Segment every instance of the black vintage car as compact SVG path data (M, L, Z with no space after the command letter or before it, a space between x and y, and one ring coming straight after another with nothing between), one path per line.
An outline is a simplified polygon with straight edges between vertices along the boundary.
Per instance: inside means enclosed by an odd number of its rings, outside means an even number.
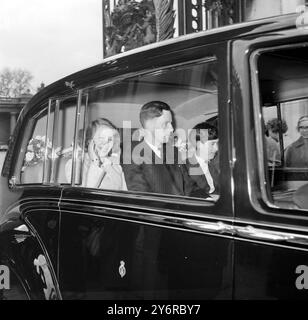
M308 32L299 15L287 15L279 17L231 26L170 40L108 58L99 65L74 74L49 86L37 94L22 111L7 154L1 177L0 264L10 269L10 289L2 288L2 298L60 299L303 299L308 297L308 211L307 200L308 168L305 164L306 144L304 119L308 112ZM202 197L107 188L86 187L84 183L84 165L88 154L86 127L97 118L109 119L120 131L121 147L140 130L139 113L142 105L155 99L170 104L174 117L175 141L184 153L189 149L189 130L204 122L215 124L218 134L218 176L215 196ZM291 147L302 161L294 165L286 160ZM267 124L276 121L276 138L271 137L272 129ZM299 140L303 142L297 150L293 143Z

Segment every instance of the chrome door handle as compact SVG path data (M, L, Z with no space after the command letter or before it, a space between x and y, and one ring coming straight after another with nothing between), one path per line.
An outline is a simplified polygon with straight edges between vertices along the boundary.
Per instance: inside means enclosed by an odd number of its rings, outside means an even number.
M184 222L185 226L195 230L208 232L219 233L221 234L226 233L232 233L233 227L230 225L226 224L222 222Z

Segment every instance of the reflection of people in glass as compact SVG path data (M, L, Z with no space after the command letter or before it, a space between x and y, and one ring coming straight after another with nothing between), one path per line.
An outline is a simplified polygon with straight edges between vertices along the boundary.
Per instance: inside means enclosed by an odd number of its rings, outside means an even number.
M298 120L297 129L300 134L300 138L294 142L287 148L285 158L287 167L300 167L298 168L308 167L308 117L307 115L302 117Z
M267 149L268 163L271 164L280 165L281 163L281 155L279 139L279 131L283 135L287 132L288 128L287 124L285 120L280 120L276 118L273 118L266 123L266 128L267 132L266 141Z
M115 190L127 190L123 172L119 162L121 150L120 147L120 136L117 129L109 120L101 118L92 122L87 130L86 137L86 151L83 168L83 178L82 186L86 187L95 188ZM66 166L66 171L69 175L71 171L71 159Z

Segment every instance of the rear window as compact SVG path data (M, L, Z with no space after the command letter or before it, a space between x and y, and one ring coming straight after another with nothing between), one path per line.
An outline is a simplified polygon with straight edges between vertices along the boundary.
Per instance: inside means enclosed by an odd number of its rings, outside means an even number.
M258 102L260 108L257 113L261 112L261 117L256 119L259 130L259 147L261 183L265 200L278 207L290 209L308 209L308 91L308 49L306 44L298 46L291 46L264 51L259 53L254 65L258 72L257 85L259 89Z

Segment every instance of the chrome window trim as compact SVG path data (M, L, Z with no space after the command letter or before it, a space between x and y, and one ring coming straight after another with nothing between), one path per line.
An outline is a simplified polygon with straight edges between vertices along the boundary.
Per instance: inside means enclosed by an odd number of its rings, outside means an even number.
M56 104L55 108L53 124L52 141L52 152L51 167L49 183L54 184L55 182L55 157L55 151L54 147L55 143L56 145L58 144L59 134L59 120L60 106L62 102L62 100L56 100ZM47 145L46 146L46 150L48 150Z
M259 76L258 65L257 67L258 60L261 54L268 52L281 50L285 49L300 48L308 46L308 42L304 42L300 43L292 44L273 46L274 47L263 48L255 50L250 56L249 61L251 75L252 96L254 121L256 133L255 138L257 149L258 171L259 178L260 182L260 187L262 198L266 205L268 207L272 209L286 210L290 210L294 212L298 211L302 213L307 213L307 210L299 208L284 208L276 205L269 200L267 190L267 186L270 182L266 180L265 166L264 159L264 142L262 128L262 108L260 96ZM274 216L281 216L294 219L298 218L303 220L305 217L300 215L280 214L272 214L267 212L263 212L262 214ZM251 179L249 179L249 187L251 187ZM251 198L251 193L250 195L251 203L254 204L254 202ZM287 100L282 102L288 102ZM293 99L292 101L297 101Z
M71 179L70 183L74 188L76 177L75 178L76 171L76 164L78 156L78 151L77 147L78 139L78 134L80 119L80 111L82 100L82 90L79 90L78 93L78 99L76 111L75 116L75 124L73 142L73 151L72 162Z
M50 118L52 103L52 99L49 99L48 110L47 118L47 122L45 136L45 154L43 170L43 179L42 184L47 184L48 182L47 172L48 168L48 161L47 163L48 151L47 145L48 139L48 133L50 130Z
M78 158L78 135L80 123L82 121L83 126L83 130L82 149L81 162L83 163L84 159L84 155L86 132L86 125L88 114L87 116L88 106L88 94L85 94L83 89L79 90L78 91L78 99L75 117L75 125L73 141L73 150L72 163L71 180L69 184L73 187L76 187L76 166ZM81 108L83 100L84 97L85 99L85 109L83 117L83 120L81 117ZM82 168L81 166L79 174L79 178L82 179L83 166Z

